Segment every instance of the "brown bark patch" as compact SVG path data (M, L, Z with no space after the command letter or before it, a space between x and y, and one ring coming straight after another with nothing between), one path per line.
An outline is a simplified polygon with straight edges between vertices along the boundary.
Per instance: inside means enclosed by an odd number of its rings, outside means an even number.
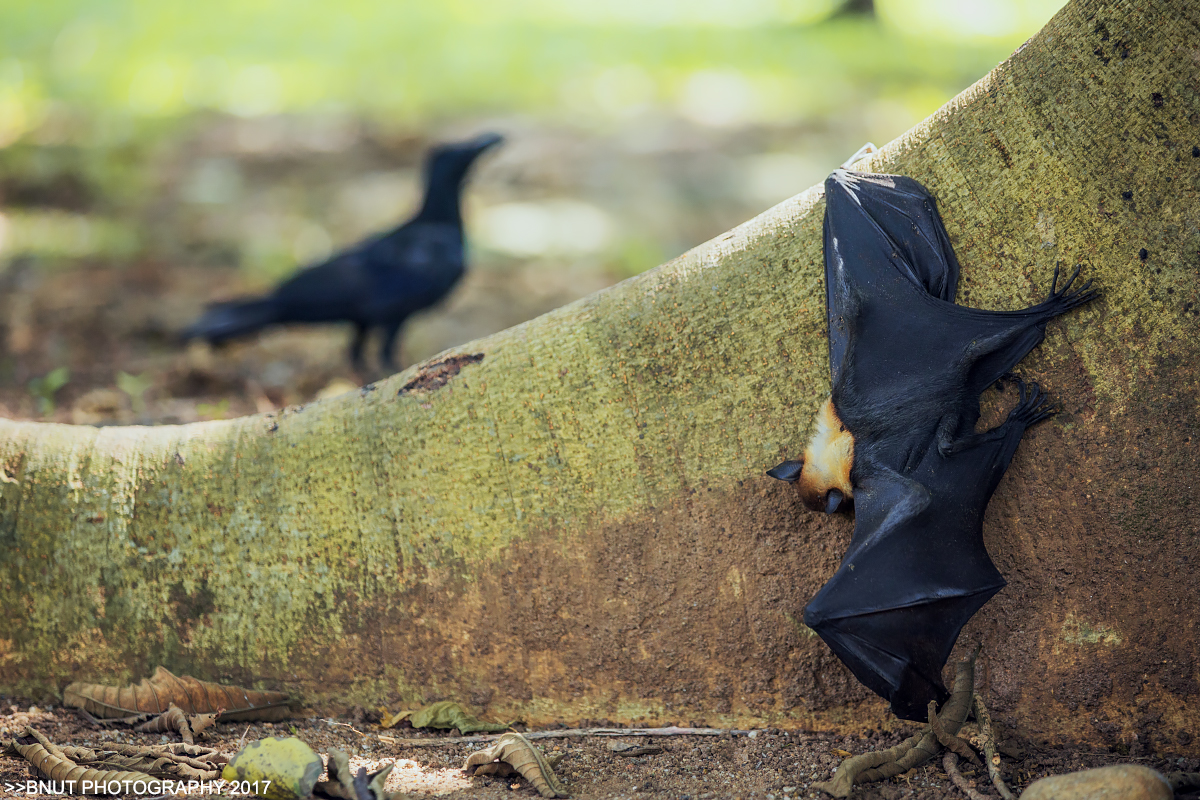
M483 352L474 354L458 355L449 357L422 368L416 377L407 383L399 390L398 395L402 396L414 391L434 391L442 387L452 378L459 373L464 366L482 361L484 357Z

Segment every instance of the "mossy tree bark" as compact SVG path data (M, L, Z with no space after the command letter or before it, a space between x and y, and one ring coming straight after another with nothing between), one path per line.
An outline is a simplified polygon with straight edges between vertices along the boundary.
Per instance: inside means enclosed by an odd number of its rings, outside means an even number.
M835 569L852 523L811 515L763 470L802 447L812 413L828 390L819 190L813 189L646 275L455 352L484 358L418 368L362 391L280 414L176 427L110 429L2 422L0 489L0 686L27 691L77 678L112 682L146 674L156 664L211 680L225 677L298 690L313 702L456 699L488 705L498 718L774 722L824 726L877 722L887 715L798 620L806 602ZM1010 585L973 619L962 640L985 642L980 682L997 715L1038 735L1130 744L1150 742L1196 751L1185 721L1200 718L1197 665L1197 498L1200 212L1200 12L1191 0L1133 2L1074 1L1012 58L868 163L871 170L910 174L932 190L964 267L958 302L991 309L1027 306L1045 295L1055 263L1078 264L1105 289L1104 299L1051 324L1046 343L1018 368L1062 402L1062 414L1030 431L990 508L985 528L988 546Z

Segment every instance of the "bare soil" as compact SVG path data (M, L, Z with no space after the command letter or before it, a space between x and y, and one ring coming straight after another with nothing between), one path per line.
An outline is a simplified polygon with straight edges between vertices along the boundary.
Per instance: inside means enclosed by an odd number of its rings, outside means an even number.
M845 755L890 747L912 732L904 729L856 737L798 731L767 729L722 736L696 736L546 739L536 742L547 754L564 756L555 771L578 799L633 798L640 800L705 800L723 798L767 800L826 797L809 786L828 777ZM468 777L461 769L467 755L485 745L463 744L417 747L388 743L383 737L445 739L442 733L395 729L382 730L369 719L373 714L360 712L337 719L316 716L275 723L221 723L201 742L231 754L237 751L240 742L294 734L322 754L335 747L350 753L352 768L366 767L371 772L393 761L397 763L386 788L420 797L441 797L450 800L489 800L539 796L523 778ZM1140 763L1164 772L1200 770L1200 759L1166 755L1134 758L1111 752L1075 747L1053 749L1032 747L1028 742L1008 741L1002 768L1010 787L1018 791L1040 777L1115 763ZM31 724L57 744L95 746L114 741L137 744L155 744L176 739L167 735L94 728L69 708L31 706L26 699L0 698L0 738L8 739ZM962 794L949 783L937 758L891 781L858 788L853 797L874 800L961 798ZM0 796L48 797L50 792L25 789L25 784L39 779L31 765L17 757L0 755ZM621 757L608 747L614 740L662 747L662 753L633 757ZM964 764L962 773L987 795L990 786L986 775L980 775ZM605 726L602 721L584 721L587 726Z

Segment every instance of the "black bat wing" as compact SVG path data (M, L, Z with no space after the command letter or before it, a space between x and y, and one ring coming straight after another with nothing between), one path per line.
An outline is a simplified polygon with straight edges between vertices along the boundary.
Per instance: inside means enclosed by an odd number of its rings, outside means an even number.
M1020 311L987 311L954 304L959 267L931 195L914 180L900 176L864 175L838 170L826 181L825 250L833 401L841 420L857 439L872 429L887 428L890 452L875 454L885 463L907 474L933 442L934 431L940 431L939 447L970 434L978 418L978 394L1015 366L1044 336L1046 321L1095 297L1088 284L1071 291L1072 278L1059 292L1056 282L1047 301Z
M826 255L826 279L832 379L836 382L838 366L844 362L849 342L849 330L854 308L846 308L845 293L836 290L848 282L884 288L896 277L907 281L912 288L943 301L953 303L959 275L959 265L937 211L935 198L915 180L902 176L862 174L837 169L826 181L827 208L824 223L824 248ZM853 275L841 274L841 265L848 262L854 265Z
M805 609L805 620L866 686L891 702L893 711L903 719L925 720L928 701L943 702L948 695L940 674L964 624L1006 583L986 552L981 533L985 508L1017 448L1026 427L1048 416L1043 396L1035 385L1028 394L1022 385L1020 402L1003 425L979 438L973 447L946 458L932 451L909 478L886 467L867 464L855 494L856 519L852 541L837 572Z

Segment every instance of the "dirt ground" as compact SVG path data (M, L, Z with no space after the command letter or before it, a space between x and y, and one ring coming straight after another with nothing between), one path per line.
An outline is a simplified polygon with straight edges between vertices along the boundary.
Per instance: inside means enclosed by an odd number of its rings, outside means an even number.
M556 772L574 796L582 799L709 800L740 798L747 800L784 800L827 796L810 788L812 783L825 780L845 755L890 747L918 728L914 724L911 731L877 732L861 737L769 729L718 736L695 736L543 739L535 743L549 755L563 755ZM468 754L486 745L458 744L418 747L388 743L385 737L443 739L445 734L399 729L381 730L368 713L352 713L336 719L316 716L275 723L221 723L200 742L233 754L240 741L295 734L322 755L330 748L339 748L350 754L352 770L364 766L371 772L392 761L396 763L386 789L448 800L487 800L539 796L523 778L468 777L461 769ZM1163 755L1136 758L1080 748L1042 749L1010 740L1001 767L1010 787L1018 791L1040 777L1115 763L1139 763L1165 772L1200 770L1200 759ZM177 739L163 734L139 734L124 730L101 730L82 720L72 708L31 706L27 700L0 697L0 738L7 739L31 724L57 744L94 746L109 742L154 744ZM939 758L896 778L857 789L853 796L867 800L959 798L965 796L948 782ZM27 782L38 780L34 769L20 758L4 754L0 759L0 796L43 797L52 795L24 788ZM631 757L618 756L609 746L614 740L663 748L661 753ZM992 796L987 778L964 765L961 772L985 794ZM603 720L582 722L587 727L607 727Z

